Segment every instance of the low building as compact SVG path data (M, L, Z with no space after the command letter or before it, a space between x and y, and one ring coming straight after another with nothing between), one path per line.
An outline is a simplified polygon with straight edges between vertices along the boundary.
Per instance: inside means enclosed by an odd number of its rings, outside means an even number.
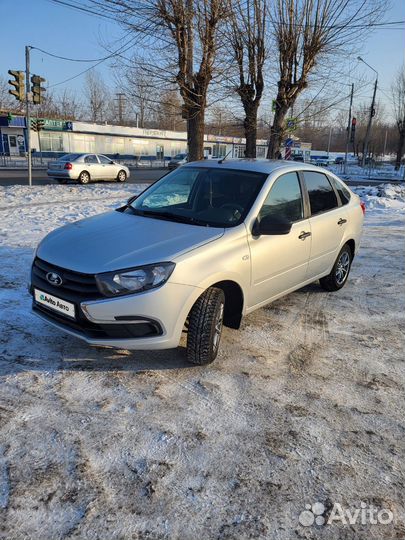
M165 130L132 127L44 118L43 123L43 129L38 133L31 129L30 133L32 154L36 156L41 155L46 158L54 158L67 153L99 153L117 159L168 160L178 154L187 152L187 133ZM20 116L10 117L5 115L0 117L0 155L15 156L24 156L26 151L26 127L25 118ZM204 155L208 158L220 158L227 155L233 158L243 158L245 154L246 142L244 138L206 134L204 138ZM304 159L309 161L309 156L311 144L294 140L293 155L303 155ZM265 158L268 144L267 140L258 139L256 150L257 158Z
M26 152L26 121L25 117L8 115L0 116L0 155L15 156L24 156Z

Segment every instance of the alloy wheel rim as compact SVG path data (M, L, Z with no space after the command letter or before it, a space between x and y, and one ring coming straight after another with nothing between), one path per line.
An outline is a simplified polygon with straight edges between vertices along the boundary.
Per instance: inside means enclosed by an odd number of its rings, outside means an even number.
M120 172L119 175L119 179L120 181L124 181L125 179L125 174L124 172Z
M336 267L335 276L337 284L340 285L346 280L349 271L350 263L350 259L349 255L345 250L341 255L339 259Z
M224 305L222 302L217 312L215 319L214 327L213 346L213 351L215 352L218 348L221 335L222 331L223 319L224 309Z

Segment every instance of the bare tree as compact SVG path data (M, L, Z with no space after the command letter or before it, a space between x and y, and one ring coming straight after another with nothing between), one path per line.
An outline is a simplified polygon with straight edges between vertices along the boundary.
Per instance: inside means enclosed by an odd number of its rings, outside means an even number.
M129 62L122 62L118 61L115 66L114 72L115 80L120 92L125 94L130 109L137 117L139 127L144 128L149 115L151 115L151 105L156 99L156 94L158 86L158 82L153 77L151 73L143 68L137 57L133 57Z
M395 169L399 170L401 164L402 156L404 155L405 147L405 64L398 73L392 85L392 91L393 105L396 123L399 133L397 151Z
M257 121L258 111L264 88L264 82L263 71L266 58L267 48L266 36L267 32L267 0L243 0L243 4L240 0L231 0L232 12L230 19L230 40L235 62L237 66L239 80L235 89L241 100L245 114L244 123L244 130L246 141L246 157L252 158L256 157Z
M379 16L385 3L381 0L274 0L274 6L271 13L271 21L273 26L276 47L278 52L279 76L274 119L271 127L268 151L268 158L274 158L278 154L285 130L285 120L288 110L294 106L297 98L308 86L311 74L315 73L327 60L330 55L347 50L354 43L358 43L370 30L370 26Z
M106 118L108 113L109 103L111 102L111 98L109 90L99 74L94 70L87 72L85 78L85 84L84 93L86 100L85 107L90 120L93 122L103 122Z
M65 89L57 98L58 106L58 116L62 119L67 120L71 120L80 118L82 111L82 105L75 94L70 91Z
M190 161L203 159L205 111L207 104L207 91L214 74L214 64L218 47L218 28L227 16L227 0L91 0L92 4L102 8L105 13L119 21L126 30L130 30L156 51L153 68L161 79L176 84L183 101L183 110L188 122L188 148ZM149 64L150 70L153 64Z

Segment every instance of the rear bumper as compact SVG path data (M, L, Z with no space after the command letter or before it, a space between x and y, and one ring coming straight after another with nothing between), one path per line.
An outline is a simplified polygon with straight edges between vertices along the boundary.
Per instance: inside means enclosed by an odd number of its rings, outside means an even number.
M76 175L72 174L72 170L63 170L65 169L56 170L48 169L46 174L50 177L55 178L76 179L77 177Z

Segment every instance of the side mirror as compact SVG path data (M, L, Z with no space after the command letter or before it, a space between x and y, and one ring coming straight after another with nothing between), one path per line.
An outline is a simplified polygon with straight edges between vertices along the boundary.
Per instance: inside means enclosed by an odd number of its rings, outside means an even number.
M256 236L265 235L285 235L289 233L293 224L287 219L274 216L270 215L265 215L260 221L257 219L253 227L252 233Z

